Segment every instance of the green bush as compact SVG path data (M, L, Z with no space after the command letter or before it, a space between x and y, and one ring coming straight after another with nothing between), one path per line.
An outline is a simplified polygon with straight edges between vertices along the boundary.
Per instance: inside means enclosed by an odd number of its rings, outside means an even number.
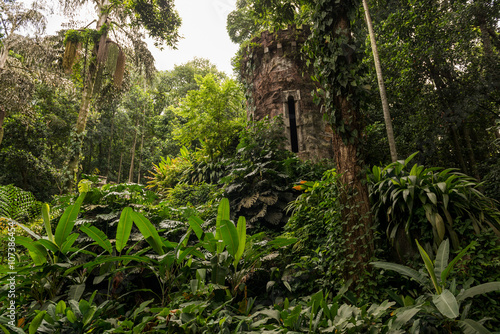
M460 229L464 229L464 225L471 225L476 234L491 228L498 233L500 229L500 212L495 201L481 193L480 186L476 180L452 169L430 168L410 163L415 154L403 161L394 162L383 168L375 165L368 175L370 197L375 218L379 226L379 230L385 233L391 245L395 246L400 256L405 256L409 253L415 253L415 247L404 249L410 239L420 238L424 243L429 251L436 248L445 237L449 237L454 249L458 249L466 236L457 234ZM431 236L427 231L432 231Z

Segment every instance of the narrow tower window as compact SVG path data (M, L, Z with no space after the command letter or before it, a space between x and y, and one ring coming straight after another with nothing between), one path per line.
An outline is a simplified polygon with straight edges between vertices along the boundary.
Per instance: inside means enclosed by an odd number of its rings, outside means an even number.
M288 109L290 125L290 134L291 148L292 152L297 153L299 152L298 146L297 125L296 118L295 105L295 101L292 95L288 98Z

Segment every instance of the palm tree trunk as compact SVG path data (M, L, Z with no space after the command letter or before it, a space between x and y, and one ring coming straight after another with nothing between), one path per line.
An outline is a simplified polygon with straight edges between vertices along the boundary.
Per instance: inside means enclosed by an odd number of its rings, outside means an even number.
M365 13L365 16L369 33L372 50L378 82L383 111L390 151L392 163L397 161L397 154L391 117L390 114L389 107L383 76L377 47L368 5L367 0L363 0L363 5Z

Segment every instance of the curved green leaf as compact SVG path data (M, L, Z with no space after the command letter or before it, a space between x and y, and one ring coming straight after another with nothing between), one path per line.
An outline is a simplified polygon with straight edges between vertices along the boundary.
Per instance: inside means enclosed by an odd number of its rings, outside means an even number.
M421 256L424 262L426 268L429 273L430 276L435 289L436 289L437 294L441 294L441 288L437 281L436 274L435 276L434 266L431 259L430 258L427 253L423 248L418 242L416 239L416 243Z
M40 239L34 242L40 244L47 249L53 252L54 253L58 252L59 250L58 246L56 245L52 242L48 240L44 239Z
M85 197L86 193L82 193L75 202L75 204L69 206L64 212L57 225L54 238L56 244L60 247L65 241L70 234L73 228L79 213L81 204Z
M142 214L132 211L132 218L137 227L144 236L147 241L150 236L154 242L150 243L150 244L157 254L161 255L165 254L162 246L163 244L162 240L159 235L154 225L145 217Z
M460 302L466 299L467 298L473 297L479 294L482 294L491 292L496 291L500 291L500 282L489 282L472 287L463 291L457 296L457 300Z
M479 323L473 320L469 319L466 319L462 321L458 321L459 324L462 329L464 334L491 334L491 332Z
M222 221L225 220L230 220L230 210L229 201L227 198L223 198L220 203L218 209L218 214L216 220L216 229L215 238L217 241L222 240L222 237L220 229ZM217 246L217 253L219 254L223 251L224 247L223 243L218 243Z
M29 238L20 236L16 236L15 239L16 244L23 246L27 249L28 249L33 260L36 265L41 265L47 262L46 258L47 254L46 250L41 244L37 244L32 240Z
M65 242L60 246L61 253L66 254L71 248L76 240L79 236L80 235L76 233L72 233L74 234L71 234L67 237Z
M451 291L444 289L441 294L435 295L433 297L433 302L438 310L442 314L448 318L453 319L459 316L459 306L457 300Z
M85 233L91 238L100 246L105 250L111 255L112 253L112 247L110 242L106 235L96 227L94 226L90 226L84 225L80 227L80 230Z
M421 274L415 270L405 266L393 263L377 261L378 262L371 262L370 264L377 268L383 269L386 270L392 270L404 275L413 279L423 286L427 286L428 281L427 281L426 277Z
M239 244L238 237L238 233L236 228L232 222L228 220L223 220L221 223L220 229L222 237L223 240L227 250L230 255L235 256L238 249Z
M117 251L121 252L126 245L130 236L131 230L133 224L132 215L133 209L128 207L122 210L117 228L116 237L116 242L115 246Z
M33 319L30 324L29 327L29 334L36 334L38 330L38 328L42 322L44 317L46 313L46 311L40 311Z
M435 269L434 269L436 276L441 278L442 283L444 286L444 283L442 279L441 274L446 268L448 264L449 254L449 240L447 239L443 241L442 241L438 249L435 260Z
M41 212L42 210L42 216L44 223L44 225L49 241L54 242L54 237L51 229L50 218L50 208L48 204L43 202Z
M234 266L236 267L242 256L245 249L246 241L246 221L245 217L241 216L240 216L238 220L237 226L238 244L238 249L234 257L235 257L234 262Z

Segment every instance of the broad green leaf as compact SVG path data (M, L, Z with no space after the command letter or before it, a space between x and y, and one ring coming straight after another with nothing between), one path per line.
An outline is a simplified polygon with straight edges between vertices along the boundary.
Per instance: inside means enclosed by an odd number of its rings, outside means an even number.
M40 244L48 250L52 251L54 253L58 252L59 250L58 246L56 245L52 242L46 239L40 239L34 242Z
M427 192L427 196L434 205L437 205L437 198L436 194L431 192Z
M441 278L442 284L445 284L442 280L441 274L443 273L446 268L448 264L449 254L449 240L447 239L443 241L442 241L438 249L435 260L435 272L436 276Z
M16 244L23 246L27 249L28 249L33 260L36 265L40 265L45 264L47 260L46 261L47 254L46 249L40 244L36 244L32 239L25 237L20 236L16 236L15 239Z
M57 225L54 238L56 244L60 247L65 242L67 238L70 234L73 228L79 213L81 204L85 197L86 193L82 193L77 199L74 204L69 206L64 212Z
M88 226L84 225L80 227L80 230L85 233L91 238L100 246L105 250L111 255L113 250L110 242L106 235L96 227L94 226Z
M85 283L81 283L83 284L76 284L72 285L69 287L68 296L69 300L72 300L79 301L84 292L85 288Z
M437 281L436 275L435 274L434 267L432 261L421 245L419 244L417 240L416 239L416 243L421 256L424 262L426 268L429 273L432 282L436 290L437 294L441 294L441 288Z
M61 302L60 300L56 306L56 313L63 314L66 309L66 304L62 299Z
M67 309L66 316L66 317L71 323L75 323L77 320L77 319L73 311L69 309Z
M434 304L440 312L442 314L448 318L453 319L459 316L459 306L457 301L455 297L451 291L444 289L441 294L435 295L433 297L433 302Z
M130 236L131 231L133 223L132 216L133 209L129 207L127 207L122 210L117 228L116 237L116 249L119 253L123 250L127 243Z
M145 217L142 214L132 211L132 218L134 222L140 231L147 240L151 236L155 242L151 245L155 251L160 255L164 255L163 246L162 248L163 243L154 225Z
M446 227L443 218L438 213L434 213L434 224L438 233L439 239L440 240L442 241L444 238L446 230Z
M54 237L51 229L50 218L50 208L48 204L47 203L43 203L42 206L42 216L44 223L44 225L49 241L54 242Z
M423 286L427 286L427 281L426 277L421 274L417 271L406 266L401 265L393 263L377 261L378 262L371 262L370 264L377 268L378 268L386 270L392 270L404 275L413 279Z
M245 217L241 216L240 216L238 220L237 226L238 242L238 249L234 257L235 257L234 262L234 266L236 267L242 256L245 249L246 241L246 221Z
M462 321L458 321L459 325L462 329L464 334L491 334L491 332L479 323L471 319L466 319Z
M218 209L218 214L216 220L216 228L215 239L218 241L222 240L222 235L220 230L221 224L223 220L230 220L230 210L229 201L227 198L223 198L220 203ZM223 252L224 246L223 244L218 242L217 245L217 253L219 254Z
M38 328L43 320L44 317L46 313L46 311L41 311L34 317L29 326L29 334L36 334L38 330Z
M223 220L221 223L220 231L221 231L222 238L227 249L228 253L234 257L238 249L239 244L238 239L238 233L236 228L232 222L228 220Z
M394 321L391 327L391 330L397 330L408 323L420 310L420 306L414 306L416 307L411 307L401 312L398 312Z
M473 297L479 294L483 294L488 293L494 291L500 291L500 282L489 282L472 287L461 292L457 297L457 301L460 302L466 299L467 298Z
M202 226L203 222L200 218L195 216L191 216L190 218L189 216L188 222L191 228L192 228L196 235L199 240L201 241L203 237L203 230L201 226Z
M82 311L83 316L82 321L84 325L85 326L91 322L95 313L97 309L98 308L94 305L92 305L84 314Z
M65 254L68 253L68 252L73 245L76 240L79 236L79 234L75 233L71 234L65 239L65 240L60 247L61 253Z

